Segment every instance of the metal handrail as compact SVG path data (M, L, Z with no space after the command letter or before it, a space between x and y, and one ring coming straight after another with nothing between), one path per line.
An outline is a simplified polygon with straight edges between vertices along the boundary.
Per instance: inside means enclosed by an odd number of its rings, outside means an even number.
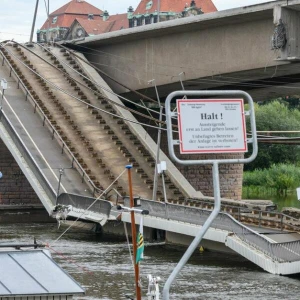
M52 130L52 136L54 136L54 132L59 139L59 140L62 144L62 151L64 151L65 147L68 151L68 152L72 159L72 168L73 166L74 161L82 174L82 180L85 180L88 185L91 185L91 190L93 191L93 195L95 195L96 190L99 194L100 193L104 191L95 186L93 182L85 171L80 164L67 145L63 140L60 135L50 121L32 95L18 75L8 60L3 52L0 46L0 53L2 54L3 60L5 60L9 66L11 70L10 71L10 78L11 76L11 71L13 71L13 73L17 79L18 81L18 87L20 82L21 83L23 88L26 92L26 100L29 95L35 106L35 110L37 107L39 111L42 115L44 119L43 122L44 125L46 120L48 125Z
M211 227L232 232L242 241L256 249L262 252L276 261L283 262L300 261L300 241L278 243L272 242L265 237L235 219L229 214L224 212L220 212ZM141 209L145 209L149 210L151 216L169 219L186 223L200 225L201 227L211 212L211 210L194 207L189 207L175 204L165 203L150 200L140 199ZM128 206L129 199L125 197L124 201L126 206Z
M240 221L240 217L243 216L242 214L247 212L241 210L249 210L249 213L253 213L253 212L259 215L259 220L263 220L262 215L263 214L267 214L276 216L281 223L282 223L281 230L283 230L283 225L287 225L294 228L299 229L300 225L300 220L296 218L290 216L277 211L267 211L255 209L250 208L246 206L237 206L225 204L221 204L221 210L224 208L233 209L237 210L238 217L238 221ZM213 202L208 201L210 200L202 199L187 199L187 202L192 201L197 201L197 203L209 204L209 205L213 206ZM284 218L288 219L292 221L299 222L299 226L290 224L286 222L284 222ZM255 218L255 215L253 215L252 218ZM186 202L184 205L186 206ZM232 215L235 213L231 214Z
M96 199L99 201L95 201L95 198L84 196L73 194L65 193L61 193L63 194L60 194L57 200L57 204L68 205L72 205L74 208L79 209L85 210L89 209L90 212L100 213L101 214L105 214L108 218L112 207L112 203L104 199ZM93 206L90 205L94 202Z

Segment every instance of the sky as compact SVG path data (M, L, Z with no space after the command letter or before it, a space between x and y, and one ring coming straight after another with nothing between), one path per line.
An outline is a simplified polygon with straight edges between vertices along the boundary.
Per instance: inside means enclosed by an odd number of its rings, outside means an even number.
M29 40L36 0L1 0L0 27L0 41L14 38L14 40L21 42L25 42ZM120 13L126 13L127 9L130 5L136 8L140 0L88 0L86 1L102 10L106 10L111 14L109 15ZM272 1L273 0L212 0L219 11L222 10ZM48 0L39 0L39 6L34 37L35 40L36 36L36 30L42 26L46 19L45 1ZM50 0L50 12L51 12L69 2L69 0ZM188 4L191 0L187 0Z

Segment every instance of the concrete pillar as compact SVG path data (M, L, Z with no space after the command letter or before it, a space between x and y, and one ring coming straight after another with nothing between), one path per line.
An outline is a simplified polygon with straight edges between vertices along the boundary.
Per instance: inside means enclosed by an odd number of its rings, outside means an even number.
M237 200L241 200L242 196L243 165L239 164L228 164L226 165L220 165L219 174L220 172L220 179L221 197ZM208 165L202 166L183 166L175 163L176 166L182 173L196 190L204 194L202 195L213 197L213 189L212 166ZM205 154L201 155L191 155L190 159L211 159L216 158L223 159L242 158L244 154ZM162 132L161 150L169 157L168 153L167 136L166 132ZM156 141L157 130L148 128L145 128L152 138ZM179 154L179 147L176 155L182 159L188 158L185 156ZM147 121L139 119L146 124Z
M285 27L286 37L286 45L280 51L280 59L298 60L300 56L300 12L292 9L288 7L283 7L278 5L274 9L274 25L277 25L281 21Z

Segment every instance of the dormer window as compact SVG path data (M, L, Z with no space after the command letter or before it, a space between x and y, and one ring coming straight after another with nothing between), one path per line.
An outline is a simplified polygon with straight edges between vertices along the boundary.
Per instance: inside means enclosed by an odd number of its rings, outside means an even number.
M146 3L146 10L148 10L152 8L153 2L154 1L150 1Z
M54 18L53 16L52 23L53 24L55 24L57 21L57 16L55 16Z
M88 14L88 20L93 20L94 19L94 15L92 14Z

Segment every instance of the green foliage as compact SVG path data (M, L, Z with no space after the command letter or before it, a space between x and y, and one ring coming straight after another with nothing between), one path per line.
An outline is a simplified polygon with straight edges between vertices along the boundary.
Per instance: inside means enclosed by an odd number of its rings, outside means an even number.
M258 169L251 172L244 172L243 185L249 187L262 186L268 188L275 188L278 194L286 194L288 190L293 189L300 185L300 170L297 166L289 164L274 164L268 169L263 169L265 170Z
M289 108L286 102L274 101L267 104L261 105L255 104L256 126L258 131L291 131L300 130L300 111L297 109L289 109ZM298 145L261 144L260 144L259 143L258 156L252 163L245 165L245 170L248 171L258 169L270 168L272 164L287 163L296 164L300 159L300 150ZM281 136L293 136L286 134L281 134ZM246 128L250 128L249 124ZM275 135L280 136L280 133Z
M244 172L243 177L243 186L264 186L265 184L268 171L269 170L263 170L257 169L257 170L250 172Z

